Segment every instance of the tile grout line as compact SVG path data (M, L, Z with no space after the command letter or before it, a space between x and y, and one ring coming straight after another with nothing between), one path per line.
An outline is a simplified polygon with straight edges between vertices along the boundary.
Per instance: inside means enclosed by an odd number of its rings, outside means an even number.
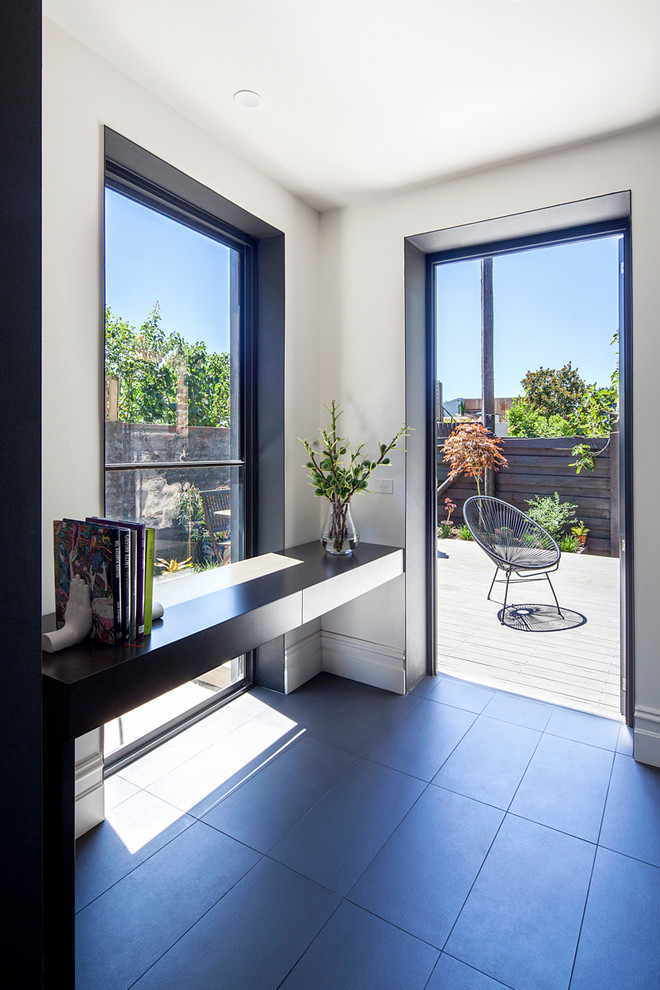
M265 857L260 854L260 858L244 873L234 881L228 889L184 931L143 971L133 982L128 985L127 990L130 990L176 945L212 910L229 894L231 890L254 870Z
M612 755L612 759L608 781L598 833L595 847L593 860L586 892L585 899L578 930L568 986L569 990L572 983L575 970L581 937L589 899L598 852L600 845L600 841L607 803L609 796L613 773L616 755L616 748ZM617 745L620 735L620 731L617 737Z

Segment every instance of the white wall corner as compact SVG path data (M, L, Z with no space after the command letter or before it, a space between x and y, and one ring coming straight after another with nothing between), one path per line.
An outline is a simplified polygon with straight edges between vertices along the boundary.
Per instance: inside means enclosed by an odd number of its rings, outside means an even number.
M285 693L289 694L323 670L321 629L316 629L315 631L294 643L285 645Z
M75 833L76 839L103 821L105 817L103 775L103 729L97 729L76 740L75 787Z
M634 719L633 742L633 756L636 761L656 767L660 767L660 710L636 706Z
M334 674L400 694L405 694L405 654L403 650L381 644L363 640L344 634L323 630L322 637L323 670Z

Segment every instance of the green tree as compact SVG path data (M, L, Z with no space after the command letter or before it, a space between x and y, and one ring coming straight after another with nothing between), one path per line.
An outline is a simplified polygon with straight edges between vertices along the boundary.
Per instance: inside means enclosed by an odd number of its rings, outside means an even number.
M566 436L572 434L572 427L569 421L558 415L544 416L525 397L517 397L507 413L508 434L513 437L553 437Z
M569 362L559 369L540 368L536 371L528 371L521 383L525 391L525 398L544 417L560 416L569 421L578 412L588 386Z
M187 368L186 382L188 386L189 412L189 421L192 426L230 426L230 358L228 353L209 353L204 342L199 342L193 345L188 345L186 350Z
M161 325L160 306L156 303L138 330L106 308L106 351L105 360L106 376L118 380L118 416L121 421L175 425L177 412L177 388L180 382L188 387L188 421L191 426L229 427L230 421L230 359L227 353L208 352L205 342L190 344L177 332L166 333Z

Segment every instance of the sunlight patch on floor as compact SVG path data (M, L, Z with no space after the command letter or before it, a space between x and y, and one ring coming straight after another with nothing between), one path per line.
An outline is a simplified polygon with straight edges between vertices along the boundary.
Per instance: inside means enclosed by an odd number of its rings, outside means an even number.
M253 716L232 731L171 770L127 800L107 811L106 820L132 855L188 812L200 816L215 802L225 797L260 771L279 754L297 741L306 732L295 721L253 698ZM134 761L133 768L141 761ZM152 757L153 752L144 758Z

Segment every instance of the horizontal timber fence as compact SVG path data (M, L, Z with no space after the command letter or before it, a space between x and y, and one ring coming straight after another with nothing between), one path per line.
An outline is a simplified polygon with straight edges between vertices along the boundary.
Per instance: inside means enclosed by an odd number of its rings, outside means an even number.
M551 496L558 491L560 500L578 504L574 514L590 529L587 539L587 551L592 554L617 557L619 553L619 509L618 434L613 433L608 446L606 438L565 437L553 438L503 438L502 452L508 461L508 467L494 474L494 495L524 511L528 510L527 499L537 496ZM449 497L457 506L451 522L461 521L464 501L477 493L476 482L464 475L460 475L438 497L438 522L445 518L444 498ZM569 462L575 460L571 452L574 445L585 442L602 453L596 457L594 470L589 471L583 468L579 475ZM444 439L439 439L437 450L437 476L439 485L447 479L450 466L443 461Z

